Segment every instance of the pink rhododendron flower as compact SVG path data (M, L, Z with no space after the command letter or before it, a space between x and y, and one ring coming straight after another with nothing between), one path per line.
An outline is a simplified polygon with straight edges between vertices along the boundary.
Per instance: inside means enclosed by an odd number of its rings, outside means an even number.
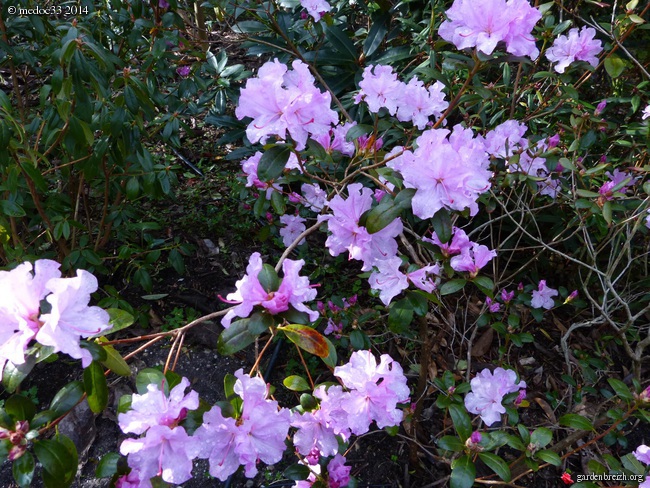
M642 114L642 120L644 120L650 118L650 104L643 109Z
M182 77L187 77L190 73L191 69L190 66L183 66L176 69L177 73Z
M516 372L510 370L506 370L499 367L492 372L486 368L475 376L471 381L471 390L465 397L465 406L470 413L478 414L488 427L500 420L500 415L506 412L505 408L502 404L503 397L510 393L518 392L521 389L526 387L526 383L522 381L517 382Z
M618 191L625 193L628 188L634 187L639 177L634 177L627 173L619 170L617 167L613 172L607 171L605 174L610 180L612 184L612 188L617 186L619 187Z
M280 461L286 447L284 442L290 426L290 412L286 409L279 409L276 401L266 399L268 389L264 380L258 377L252 378L241 369L234 373L237 378L234 387L234 392L243 399L243 411L238 419L223 417L219 406L215 406L209 411L205 413L202 426L197 429L194 435L197 457L209 459L211 475L224 481L243 464L247 478L253 478L257 473L257 462L261 461L271 465Z
M416 287L428 293L432 293L436 287L435 282L430 277L430 275L440 275L440 265L436 264L434 265L428 265L414 271L406 273L408 280Z
M318 213L327 205L327 192L321 189L318 183L308 184L306 183L301 186L302 195L305 201L305 205L311 210Z
M599 116L604 110L606 108L607 102L606 100L602 100L597 106L594 112L595 117L596 116Z
M313 18L315 22L320 21L325 14L331 10L330 4L325 0L301 0L300 2L301 4Z
M306 230L306 226L304 225L305 219L297 215L290 215L286 214L281 216L280 217L280 221L284 226L279 231L280 235L283 239L283 244L287 247L291 245L300 234ZM304 238L297 244L301 245L305 242Z
M379 428L398 425L403 417L403 411L397 408L397 404L406 401L409 397L409 390L401 366L386 354L382 355L378 365L373 354L369 351L355 351L346 365L336 367L334 373L350 391L340 401L340 408L348 414L347 420L348 425L353 434L360 435L367 432L373 419Z
M508 120L487 133L485 137L485 150L492 156L499 158L506 159L514 155L522 145L527 146L527 140L522 138L527 130L526 125L515 120Z
M348 198L344 200L341 196L337 195L328 203L333 214L318 217L321 221L328 221L328 229L331 233L325 243L332 256L336 256L348 250L350 259L362 260L363 264L362 270L366 271L371 269L376 262L394 256L397 251L397 243L394 238L402 232L402 221L398 218L379 232L370 234L365 227L359 224L359 220L362 214L372 207L373 191L356 183L348 186Z
M140 473L136 469L131 469L131 471L126 475L121 476L115 483L115 488L151 488L151 483L149 479L141 479Z
M293 71L288 71L286 66L277 60L265 63L259 70L258 77L248 79L246 85L241 91L238 108L234 111L239 120L249 116L253 119L246 131L248 139L253 143L265 143L270 135L276 135L285 141L288 132L295 143L298 150L304 149L309 135L319 135L328 132L332 125L338 123L338 115L330 108L331 96L328 92L322 92L314 86L314 80L307 65L298 60L292 63Z
M442 253L446 258L454 255L463 253L465 250L469 250L473 243L462 229L454 226L452 229L453 233L452 239L448 242L444 244L442 243L435 232L433 230L431 238L423 237L423 241L432 243L439 247Z
M387 165L402 174L405 187L417 189L411 203L414 215L422 219L432 218L439 209L446 208L461 211L468 207L472 216L478 212L477 197L492 186L489 180L492 175L487 169L489 161L482 142L472 138L472 131L457 125L452 132L445 129L434 129L423 132L416 142L418 147L413 151L396 148L387 157ZM399 156L393 157L401 152Z
M545 280L540 280L538 286L538 290L534 290L532 294L531 306L534 308L544 308L548 310L553 308L554 304L553 297L558 296L558 291L547 286Z
M493 300L489 297L486 297L486 301L485 302L488 307L488 309L491 313L495 313L499 312L501 308L501 304Z
M486 246L473 243L471 249L465 249L464 252L451 258L450 265L454 270L461 272L468 272L471 278L476 277L481 269L496 256L496 251L488 249Z
M277 314L289 310L289 304L295 309L308 314L311 321L318 319L318 312L311 310L303 302L313 300L318 292L310 286L308 278L299 276L299 272L304 264L304 260L293 261L287 258L282 264L283 278L277 291L265 291L258 279L258 276L263 266L260 254L256 252L251 255L245 276L240 280L236 282L237 291L228 295L227 299L236 302L242 302L224 316L222 324L225 328L229 327L234 317L248 317L255 306L261 306L273 314Z
M642 444L635 450L633 454L636 459L643 464L650 465L650 447L644 444Z
M399 269L402 264L402 260L399 257L395 256L389 259L379 260L375 265L377 269L369 278L369 282L372 289L376 290L380 290L380 298L384 305L388 306L393 298L404 290L408 288L408 283L407 276L400 271Z
M246 186L256 188L261 190L265 190L265 195L267 200L270 200L271 196L274 191L277 191L272 182L269 183L259 180L257 173L259 162L263 154L258 150L254 155L241 162L242 169L247 178L247 182Z
M51 305L51 312L40 316L43 324L34 338L43 345L54 347L55 352L63 352L76 359L82 359L82 367L86 367L93 361L89 351L80 347L80 338L86 338L97 335L111 327L109 314L98 306L88 306L91 294L98 289L98 282L94 275L84 270L78 270L75 278L53 278L48 281L46 286L52 293L45 298Z
M528 56L533 60L537 58L539 52L535 45L535 40L531 32L537 22L543 15L525 0L455 0L452 6L446 13L448 19L440 25L439 34L442 38L452 43L459 49L474 47L485 54L490 55L501 41L505 42L506 51L517 56Z
M330 132L313 137L314 140L323 146L326 151L331 154L332 152L337 151L346 156L352 156L355 151L355 146L353 141L347 141L346 136L351 127L355 126L357 122L347 122L344 124L340 124L328 131Z
M179 484L191 478L192 461L195 456L191 445L192 440L178 423L184 419L188 410L195 410L199 405L198 394L194 391L184 395L190 381L183 377L181 382L172 389L168 397L154 384L147 385L147 393L140 395L135 393L132 397L131 410L118 415L118 421L122 432L146 435L137 439L130 438L123 441L120 447L120 452L128 457L128 464L133 470L134 476L129 475L123 482L128 488L136 477L144 483L140 486L146 486L151 477L160 476L167 482Z
M137 471L140 480L148 480L156 476L161 476L164 481L175 484L180 484L190 479L195 450L194 439L188 435L183 427L178 426L171 428L165 425L154 425L147 430L145 436L137 439L125 439L120 446L120 452L128 457L128 463L131 468Z
M328 456L336 454L339 445L336 434L330 424L330 418L327 413L322 407L312 412L296 413L292 414L291 421L291 425L298 429L293 437L293 442L298 452L306 456L316 449L321 456Z
M328 474L329 488L339 488L347 486L350 480L349 474L351 470L351 466L345 466L346 458L339 454L336 455L328 464L327 468Z
M24 352L28 345L37 333L42 325L40 317L40 303L50 292L46 285L50 279L61 277L60 264L51 260L38 260L33 264L26 262L9 271L0 271L0 375L7 360L17 365L25 363Z
M513 291L509 292L505 289L503 289L501 293L501 297L503 302L505 303L509 303L513 298L514 300L515 292Z
M128 412L118 414L118 422L122 431L126 433L142 434L148 429L156 425L174 426L185 417L187 411L197 409L199 405L199 397L197 392L192 390L186 396L185 391L190 385L188 378L182 378L181 382L170 391L169 397L155 384L147 384L147 393L141 395L137 394L132 395L131 408Z
M397 75L390 66L382 65L370 66L365 67L363 74L363 78L359 85L361 89L355 98L355 103L360 103L362 100L366 102L370 111L376 114L382 107L386 108L391 115L395 115L397 111L397 104L402 86L401 82L397 79Z
M546 53L546 57L552 62L557 63L554 67L555 71L563 74L565 70L573 61L585 61L595 67L598 63L598 55L602 50L602 44L600 40L594 39L596 33L595 29L588 27L582 27L580 30L573 28L569 30L568 36L562 35L558 36Z

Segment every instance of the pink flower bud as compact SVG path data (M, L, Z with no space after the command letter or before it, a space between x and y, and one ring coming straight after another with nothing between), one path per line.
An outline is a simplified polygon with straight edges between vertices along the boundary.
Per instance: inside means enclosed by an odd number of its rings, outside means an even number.
M598 104L596 109L594 113L595 116L599 116L604 110L607 104L606 100L603 100Z
M557 132L556 134L548 139L548 148L550 149L555 147L559 144L560 140L560 136Z

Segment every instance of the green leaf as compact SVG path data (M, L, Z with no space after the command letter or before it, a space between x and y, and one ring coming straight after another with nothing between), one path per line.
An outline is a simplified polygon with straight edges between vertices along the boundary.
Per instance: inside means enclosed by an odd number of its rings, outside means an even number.
M259 335L251 333L248 326L250 321L249 319L243 319L232 322L230 326L220 334L217 344L217 351L223 355L231 355L243 349L255 341L258 336Z
M248 331L252 334L256 336L262 334L274 325L274 321L273 316L269 315L268 313L256 312L248 319Z
M549 444L552 440L553 434L551 430L547 428L541 427L542 428L535 429L531 435L530 442L535 445L539 448L543 448Z
M9 217L13 217L17 218L25 216L26 214L25 210L21 206L14 202L9 200L0 200L0 211Z
M68 445L58 440L50 439L46 439L34 443L34 451L44 470L43 477L46 487L51 488L66 488L73 482L77 469L77 463L76 448L74 456L70 451ZM62 440L63 436L57 436Z
M14 479L19 487L21 488L30 486L34 475L35 463L33 456L30 452L25 452L22 456L13 462L12 470Z
M22 395L12 395L5 401L4 410L15 420L22 420L31 421L36 413L36 408L32 400Z
M371 346L370 341L365 333L358 329L354 329L350 334L350 344L354 350L368 350Z
M24 364L15 365L9 361L6 362L3 372L2 381L3 386L8 392L13 393L28 375L31 371L37 362L36 358L32 355L26 355Z
M262 181L268 182L277 178L283 174L286 164L291 154L291 150L290 147L282 145L276 145L265 151L258 164L258 178Z
M53 410L47 409L48 410L43 410L37 413L34 417L30 423L30 427L33 429L38 429L46 425L54 420L59 416Z
M152 368L145 368L138 373L136 379L136 389L140 395L146 394L148 390L147 388L149 384L154 384L158 386L159 390L164 391L168 394L168 385L164 375L160 370Z
M356 63L357 57L357 52L355 46L345 32L335 25L331 25L326 28L325 33L326 38L335 50L337 51L350 61Z
M390 13L385 13L375 19L374 20L363 46L363 50L366 57L371 56L378 48L380 46L388 31L388 27L391 17Z
M444 295L448 295L456 292L462 289L466 284L468 280L462 279L454 279L444 283L440 288L440 294L444 296Z
M328 346L328 356L321 359L328 367L333 368L337 365L337 354L336 349L331 341L327 337L323 337Z
M346 134L346 141L350 142L355 140L360 137L366 134L372 133L374 131L374 127L370 125L364 124L358 124L351 127Z
M450 241L452 234L452 224L448 210L443 208L438 211L431 219L432 224L435 232L440 242L444 244Z
M603 206L602 211L603 218L604 218L607 223L611 225L612 221L612 206L611 201L606 201Z
M438 447L448 451L459 452L464 451L465 445L457 436L444 436L437 441Z
M547 463L551 464L555 466L562 466L562 461L559 455L553 451L549 450L543 450L539 451L535 454L536 458L537 458Z
M486 276L477 276L471 281L486 295L492 297L493 295L494 284L492 280Z
M302 480L306 480L311 472L311 471L306 465L300 464L293 464L283 471L283 476L289 480L296 481Z
M90 365L84 369L84 374L83 374L85 390L87 394L87 399L90 409L95 413L100 413L105 409L108 403L108 386L103 367L97 361L92 361Z
M107 478L112 476L118 473L118 464L122 456L115 452L109 452L102 457L98 464L94 475L98 478Z
M592 431L593 427L592 423L586 418L577 414L566 414L559 419L559 424L562 426L573 428L577 430L583 430Z
M613 378L609 378L608 381L609 385L613 388L615 392L620 398L629 402L633 400L634 398L628 387L621 381Z
M624 72L626 65L625 61L615 54L610 54L605 60L604 66L607 72L612 79L616 79Z
M467 412L463 406L454 403L449 406L449 412L455 429L463 442L471 436L472 430L471 420Z
M243 399L239 395L235 393L234 388L237 378L233 374L227 373L224 378L224 390L226 398L232 407L234 412L237 417L241 414L243 405Z
M257 277L263 289L268 293L274 292L278 290L280 286L280 280L275 270L272 266L268 264L264 264Z
M120 354L115 348L110 345L104 345L103 347L107 354L107 359L101 362L106 368L111 370L114 373L120 376L129 376L132 374L130 366L126 362Z
M474 484L476 476L476 468L469 456L462 456L452 462L452 470L450 482L450 488L471 488Z
M479 453L479 458L491 469L505 482L509 482L511 478L511 473L509 468L506 462L501 458L495 454L486 452L481 452L483 453Z
M411 303L409 299L400 299L390 305L388 324L390 330L397 334L403 334L408 331L413 319L414 313L413 305Z
M74 381L67 384L59 390L53 399L50 405L50 409L55 412L57 416L61 416L69 412L81 399L84 393L84 389L83 384L79 381Z
M283 380L283 385L290 390L295 391L307 391L311 389L307 381L303 377L296 375L292 375L287 377Z
M306 411L310 411L313 410L318 407L318 403L315 398L311 395L306 393L302 393L300 397L300 404L302 408Z
M575 192L577 195L586 198L596 198L600 195L596 192L582 189L577 189Z
M410 207L412 198L415 193L415 189L404 189L393 199L387 196L382 199L379 205L370 210L367 215L363 224L371 235L378 232L394 222L404 210Z
M299 324L289 324L282 327L278 327L287 337L292 342L302 349L323 359L329 355L329 346L324 337L317 331L311 327Z

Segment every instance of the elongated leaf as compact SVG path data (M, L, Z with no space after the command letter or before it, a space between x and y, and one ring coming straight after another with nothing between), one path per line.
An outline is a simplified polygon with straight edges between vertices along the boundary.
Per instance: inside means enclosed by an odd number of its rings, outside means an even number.
M21 488L30 486L34 475L35 463L33 456L30 452L25 452L22 456L13 462L12 471L14 479L19 487Z
M562 461L559 455L553 451L549 450L543 450L537 452L535 456L539 459L547 463L551 464L555 466L562 466Z
M394 200L386 196L382 199L381 203L371 210L368 214L365 220L365 226L369 233L373 234L383 229L395 221L403 211L410 207L412 198L415 193L415 189L404 189L396 196Z
M322 358L328 357L329 353L329 347L323 336L317 331L311 327L299 324L290 324L277 329L284 332L288 339L302 349Z
M54 439L45 439L34 443L34 451L44 470L43 477L45 484L48 488L64 488L70 486L73 480L77 470L77 463L76 456L73 456L69 450L67 445Z
M391 16L389 13L385 13L375 19L374 20L364 44L363 49L366 57L370 56L378 49L385 37L388 31L388 26Z
M243 349L255 341L257 334L253 334L249 329L249 319L243 319L231 323L230 327L224 330L219 337L217 344L217 351L223 355L231 355Z
M257 172L259 180L268 182L277 178L282 175L288 160L291 154L291 149L287 146L282 146L278 145L266 150L260 159Z
M407 299L401 299L390 305L388 323L389 329L396 334L404 334L408 331L414 315L414 310L411 301Z
M629 401L633 401L633 396L628 387L622 381L612 378L608 378L608 382L613 389L620 398Z
M337 360L337 356L336 349L332 343L328 338L324 337L325 342L327 343L328 349L328 356L322 358L323 361L328 367L333 368L336 366Z
M465 449L465 445L458 437L449 435L445 436L438 440L438 446L442 449L455 452L460 452Z
M463 442L470 437L472 430L471 420L465 409L461 406L457 404L451 404L449 407L449 412L455 429Z
M113 452L109 452L102 457L98 464L94 475L98 478L106 478L111 477L118 472L118 464L121 457L119 453Z
M440 294L444 296L445 295L451 294L462 289L465 285L467 283L465 279L454 279L444 283L440 288Z
M126 328L133 324L135 320L133 316L129 313L123 310L115 308L110 308L105 310L109 313L109 321L111 328L93 337L104 336L114 333L118 331ZM142 297L146 299L148 298Z
M36 408L31 399L21 395L13 395L5 401L4 410L15 420L24 420L31 421L36 413Z
M108 403L108 386L103 367L97 362L93 361L84 371L84 385L87 395L87 399L90 409L95 413L100 413L105 409Z
M356 62L357 58L357 52L355 46L345 32L335 25L327 26L325 33L326 38L337 51L352 62Z
M275 270L272 266L268 264L264 264L258 275L258 280L265 292L269 293L277 291L280 285L280 280Z
M12 201L6 200L0 200L0 212L10 217L16 217L16 218L25 216L26 214L25 210L18 204Z
M450 482L450 488L471 488L474 484L476 476L476 469L471 459L467 456L463 456L453 461L452 466L452 470Z
M559 425L569 427L579 430L585 430L589 431L593 430L593 426L591 422L586 418L577 414L566 414L559 419Z
M509 468L506 462L501 458L495 454L486 452L481 452L483 453L479 453L479 458L499 476L503 480L507 482L511 480L511 473Z
M290 390L295 391L306 391L311 390L310 386L304 378L300 376L296 375L291 375L283 380L283 385Z
M295 464L290 466L283 472L283 476L288 479L294 481L302 480L306 480L311 472L311 471L306 465L300 464Z
M438 211L431 219L432 224L435 232L440 242L444 244L450 241L452 234L452 224L448 210L443 208Z
M539 448L543 448L547 446L552 440L553 434L551 430L547 428L541 427L542 428L535 429L531 435L530 442L534 444Z
M3 386L8 392L13 393L27 376L31 371L37 362L35 357L31 355L25 357L25 362L19 365L15 365L9 361L6 362L3 372L2 381Z
M136 388L139 394L145 394L148 390L147 388L149 384L154 384L158 386L159 390L164 390L168 394L168 385L164 375L160 370L152 368L145 368L139 372L136 378Z
M126 362L120 354L119 352L109 345L105 345L104 348L107 354L107 359L101 363L108 369L109 369L114 373L121 376L129 376L132 374L130 366Z
M55 412L57 416L63 415L70 411L81 399L84 393L84 389L83 384L79 381L74 381L69 383L59 390L53 399L50 405L50 409Z

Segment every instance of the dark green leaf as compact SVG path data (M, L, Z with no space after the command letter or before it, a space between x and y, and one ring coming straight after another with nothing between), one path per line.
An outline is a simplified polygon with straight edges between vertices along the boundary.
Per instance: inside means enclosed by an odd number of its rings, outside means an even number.
M450 241L452 234L452 224L448 210L443 208L438 211L431 219L432 224L435 232L440 242L444 244Z
M327 344L328 348L328 356L323 358L322 359L325 364L331 368L335 368L337 361L337 354L336 349L330 340L326 337L323 338Z
M493 295L494 284L492 280L485 276L477 276L471 281L486 295L492 297Z
M566 414L559 419L559 424L562 426L569 427L573 428L577 430L585 430L589 431L593 430L593 426L591 422L585 417L581 416L577 414Z
M350 142L355 140L359 137L373 132L374 128L373 126L365 124L358 124L351 127L348 131L346 135L346 141Z
M262 334L274 325L274 321L273 316L269 315L268 313L256 312L248 319L248 331L252 334L256 336Z
M474 484L476 476L476 469L471 459L467 456L462 456L452 462L452 470L450 482L450 488L471 488Z
M280 285L280 280L275 270L272 266L268 264L264 264L257 277L263 289L268 293L274 292L278 290Z
M36 413L36 408L31 399L21 395L12 395L5 401L4 410L15 420L24 420L31 421Z
M250 332L248 327L249 319L243 319L232 322L230 326L222 332L218 340L217 347L217 351L223 355L231 355L243 349L255 341L258 335Z
M109 452L102 457L98 464L94 475L98 478L107 478L112 476L118 473L118 464L122 456L115 452Z
M97 361L92 361L90 365L84 369L84 385L87 395L87 399L90 409L95 413L100 413L105 409L108 403L108 386L103 367Z
M415 193L415 189L404 189L393 199L387 196L382 199L379 205L370 210L366 217L364 225L371 235L383 229L395 221L403 211L409 208L411 203L412 198Z
M551 464L555 466L562 466L562 461L559 455L553 451L549 450L541 450L543 451L538 451L535 455L537 458L547 463Z
M119 352L109 345L105 345L104 348L107 354L107 359L101 363L109 370L114 373L121 376L129 376L132 374L130 366L126 362L120 354Z
M612 378L608 378L608 382L613 389L620 398L627 401L633 401L633 396L628 387L622 381Z
M471 436L472 430L471 420L467 412L464 407L457 404L451 404L449 407L449 412L455 429L463 442Z
M366 350L370 348L370 342L366 334L359 330L360 329L356 329L351 332L349 337L350 343L353 349L358 350Z
M84 389L83 384L79 381L74 381L67 384L59 390L53 399L50 405L50 409L55 412L57 416L62 416L71 410L81 399L84 393Z
M479 453L479 458L499 476L502 480L506 482L510 481L511 477L511 473L507 463L500 457L492 453L484 452Z
M437 441L438 447L448 451L459 452L464 451L465 445L458 437L454 436L444 436Z
M291 154L291 149L287 146L274 146L264 152L258 164L258 178L262 181L268 182L277 178L283 174L287 162Z
M390 306L388 322L389 329L393 332L399 334L403 334L408 331L414 315L414 310L411 302L407 299L401 299L392 303Z
M543 448L547 446L552 440L553 434L551 430L547 428L542 427L534 430L531 435L530 442L535 445L539 448Z
M82 340L80 343L80 347L89 351L94 361L105 361L107 358L107 354L103 347L96 342L90 340L86 341Z
M43 477L45 484L48 488L64 488L70 486L73 480L77 470L77 463L76 456L73 456L69 450L67 445L54 439L46 439L34 443L34 451L44 470Z
M456 292L462 289L466 285L467 281L464 279L454 279L444 283L440 288L440 294L444 296L444 295L448 295Z
M13 462L12 470L14 479L19 487L21 488L30 486L34 475L35 463L33 456L30 452L25 452L22 456Z
M9 200L0 200L0 211L9 217L13 217L17 218L25 216L26 214L25 210L21 206L14 202Z
M27 376L31 371L37 362L35 357L31 355L26 355L24 364L15 365L9 361L6 362L3 372L2 383L5 388L8 392L13 393Z
M352 62L356 62L357 58L357 52L355 46L345 32L335 25L331 25L326 28L325 33L326 38L336 51L337 51Z
M380 46L388 31L388 27L391 17L390 13L385 13L373 20L373 23L363 46L363 50L366 57L371 56L377 49Z
M233 374L227 373L224 378L224 391L227 399L231 406L235 415L236 415L238 418L242 410L243 404L242 398L237 394L235 393L234 388L237 379Z
M283 471L283 476L288 479L294 481L302 480L306 480L311 472L311 471L306 465L300 464L293 464Z

